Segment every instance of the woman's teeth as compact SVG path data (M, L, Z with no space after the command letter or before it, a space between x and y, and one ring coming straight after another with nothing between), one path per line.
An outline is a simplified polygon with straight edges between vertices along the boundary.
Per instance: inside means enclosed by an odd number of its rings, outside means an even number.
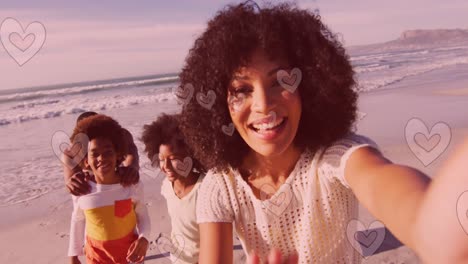
M281 119L273 120L272 122L259 124L252 124L252 127L256 130L270 130L275 128L281 124L283 122L284 118L279 118Z

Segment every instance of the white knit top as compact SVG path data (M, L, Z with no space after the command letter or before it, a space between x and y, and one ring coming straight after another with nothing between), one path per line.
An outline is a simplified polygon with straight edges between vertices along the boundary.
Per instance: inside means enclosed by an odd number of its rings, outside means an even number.
M350 134L327 148L319 150L314 154L309 151L303 153L285 182L269 199L258 199L236 169L232 169L226 174L217 173L209 171L200 187L197 205L197 223L216 222L229 222L234 224L236 233L247 255L254 249L264 262L271 248L279 248L285 257L295 252L299 255L299 263L360 263L362 256L354 250L347 238L347 227L350 220L357 219L358 215L358 202L346 181L344 177L344 171L348 158L356 149L366 146L378 147L371 140L354 134Z

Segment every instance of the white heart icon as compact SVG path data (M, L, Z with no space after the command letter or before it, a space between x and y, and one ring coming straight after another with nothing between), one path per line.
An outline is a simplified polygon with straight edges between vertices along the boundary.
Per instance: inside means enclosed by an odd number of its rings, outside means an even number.
M230 110L234 113L239 112L242 108L246 99L244 94L240 94L236 95L230 95L228 98L228 105Z
M171 258L175 261L179 259L182 252L183 252L185 245L185 239L183 235L176 234L171 238L168 236L164 234L160 234L160 237L155 241L157 245L159 252L162 253L168 252L171 254Z
M214 103L216 99L216 95L214 91L210 90L209 90L206 95L200 92L197 93L196 98L197 102L203 107L209 110L210 110Z
M290 184L285 183L277 192L272 185L268 184L263 184L260 189L260 198L262 201L262 207L275 216L280 217L290 205L292 200L294 197Z
M292 68L290 75L287 71L283 70L279 70L277 73L277 80L282 87L293 94L295 91L298 87L299 86L302 79L302 73L300 69L298 68Z
M75 168L76 166L80 164L82 160L86 157L89 140L88 136L84 133L80 133L75 136L74 142L73 146L70 142L69 136L63 131L58 131L53 134L51 142L52 148L54 153L60 161L62 161L65 165L71 169Z
M177 160L173 160L172 165L175 171L180 175L184 177L187 177L191 171L192 170L193 162L191 158L190 157L186 157L183 161Z
M7 53L17 62L19 66L23 65L36 55L44 45L46 38L46 31L44 25L41 23L36 21L31 23L24 29L20 23L15 19L10 17L5 19L0 26L0 39Z
M377 220L371 223L367 229L365 227L363 223L359 220L353 219L348 223L347 228L347 236L348 240L354 249L360 254L364 257L371 255L377 251L384 241L386 232L383 223ZM363 250L367 253L365 255Z
M194 91L194 88L192 84L188 83L189 84L185 84L183 87L179 86L173 87L173 93L176 98L177 102L184 105L186 104L192 99Z
M156 153L152 158L151 162L147 163L146 163L142 166L140 166L140 171L145 175L155 180L160 178L161 175L163 175L163 173L159 167L158 168L157 163L159 163L159 157ZM161 177L161 178L165 178L163 177Z
M417 158L426 166L430 165L435 160L446 150L450 143L451 139L451 130L449 126L442 122L437 123L429 130L423 121L417 118L414 118L409 120L405 128L405 138L410 149Z
M457 201L456 207L457 215L459 222L465 233L468 235L468 191L464 191L459 197Z
M228 126L224 125L222 127L222 132L227 135L230 136L232 136L235 130L234 124L232 123L231 122Z

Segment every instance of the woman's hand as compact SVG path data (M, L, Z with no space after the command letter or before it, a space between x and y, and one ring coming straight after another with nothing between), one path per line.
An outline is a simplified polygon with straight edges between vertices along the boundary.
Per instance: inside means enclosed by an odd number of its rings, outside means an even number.
M282 262L282 257L281 252L277 249L271 249L270 253L266 262L266 264L297 264L298 262L298 258L297 254L290 255L286 261ZM248 256L247 260L247 264L260 264L260 261L258 256L254 251Z
M146 253L148 249L149 243L147 239L143 237L141 237L132 243L128 251L127 256L127 261L139 263L143 261L146 255Z

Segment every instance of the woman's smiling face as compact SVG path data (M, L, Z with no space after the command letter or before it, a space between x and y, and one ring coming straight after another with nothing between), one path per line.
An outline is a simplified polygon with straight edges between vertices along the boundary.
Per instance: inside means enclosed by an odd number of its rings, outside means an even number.
M279 83L277 79L277 74L279 70L285 70L290 73L290 67L283 61L270 61L264 52L257 50L253 54L249 64L234 73L229 88L227 100L231 117L234 124L240 135L252 150L266 157L280 155L291 146L298 130L302 106L298 90L291 92L283 88Z

